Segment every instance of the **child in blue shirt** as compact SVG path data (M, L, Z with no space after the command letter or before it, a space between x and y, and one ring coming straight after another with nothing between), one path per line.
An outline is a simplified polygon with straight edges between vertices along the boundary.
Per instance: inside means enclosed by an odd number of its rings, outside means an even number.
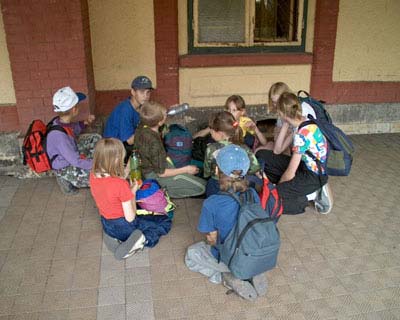
M131 82L131 96L123 101L114 108L107 121L105 126L104 135L105 138L113 137L122 141L127 152L125 161L126 163L131 154L133 149L134 137L137 126L138 127L140 120L139 110L142 104L150 99L151 93L153 89L151 80L145 76L138 76Z
M239 210L239 205L232 197L221 194L214 194L204 201L201 212L198 225L198 230L206 235L206 242L203 241L192 245L188 248L185 259L185 263L190 270L202 273L208 277L211 282L218 284L222 282L227 287L233 290L242 297L248 300L254 300L257 296L265 294L267 285L263 274L259 275L248 280L240 280L233 277L228 268L223 262L218 261L219 255L216 245L222 244L236 223ZM219 179L220 190L239 194L249 189L247 180L245 176L249 169L250 165L250 161L247 152L237 145L230 144L217 151L216 160L216 173ZM259 198L255 190L250 188L255 201L259 203Z

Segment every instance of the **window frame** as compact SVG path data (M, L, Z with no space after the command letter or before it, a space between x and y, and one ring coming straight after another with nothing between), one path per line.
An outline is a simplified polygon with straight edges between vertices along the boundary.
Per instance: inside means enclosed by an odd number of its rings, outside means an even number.
M188 0L188 54L218 54L241 53L277 53L300 52L305 52L308 5L308 0L299 0L299 11L302 12L302 17L299 17L299 25L301 30L298 30L298 35L301 36L301 40L296 42L272 42L267 44L265 43L254 43L254 33L251 27L254 27L254 21L249 21L250 14L246 14L245 21L246 19L246 27L245 31L249 40L254 44L250 46L246 44L241 44L237 43L233 44L226 44L229 46L217 46L213 44L203 44L200 46L195 46L195 31L194 18L195 2L200 0ZM255 5L252 0L244 0L246 3L246 10L253 10Z

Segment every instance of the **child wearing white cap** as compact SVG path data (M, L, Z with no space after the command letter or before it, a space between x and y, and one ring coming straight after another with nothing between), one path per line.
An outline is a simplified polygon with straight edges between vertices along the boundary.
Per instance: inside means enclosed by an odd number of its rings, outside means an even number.
M46 150L50 160L52 168L56 175L57 182L60 187L62 192L66 194L74 194L78 193L78 188L89 187L89 174L92 167L92 161L94 146L101 136L97 134L87 134L79 136L84 128L95 120L95 116L90 113L86 121L72 122L79 115L79 102L85 99L86 95L74 92L70 87L65 87L58 90L53 97L53 106L54 110L59 116L54 118L52 124L62 126L65 131L53 130L48 133L46 140Z
M206 242L202 241L191 245L187 250L185 261L186 266L192 271L199 272L208 277L209 281L216 284L222 283L227 287L234 290L238 295L247 300L254 301L257 297L266 294L267 285L263 274L259 275L248 280L241 280L236 278L231 274L229 269L222 261L218 261L219 253L217 246L223 243L235 225L238 218L239 204L231 196L222 194L214 194L207 198L203 203L197 229L206 235ZM250 167L250 160L246 151L239 146L234 144L230 144L217 151L216 160L217 164L216 173L219 177L220 191L234 193L238 195L248 190L251 192L255 202L260 203L259 196L253 188L249 188L246 175Z

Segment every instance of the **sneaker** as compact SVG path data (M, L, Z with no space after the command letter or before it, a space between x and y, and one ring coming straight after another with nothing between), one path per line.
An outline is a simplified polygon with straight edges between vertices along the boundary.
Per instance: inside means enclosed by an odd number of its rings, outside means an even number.
M237 279L229 272L224 272L222 275L222 282L224 286L246 300L253 301L258 297L257 293L255 289L249 281Z
M70 182L63 178L58 176L56 176L56 180L58 185L59 185L61 191L66 195L74 195L79 193L79 189L71 184Z
M258 275L253 277L250 281L253 286L255 289L259 297L260 296L264 296L267 292L268 284L266 278L264 274L260 274Z
M129 237L126 241L120 243L120 244L116 249L114 253L115 258L118 260L125 259L129 257L139 251L143 249L146 242L146 238L140 230L135 230Z
M328 214L331 210L333 206L333 200L332 193L331 191L328 183L327 183L319 190L318 195L314 202L316 211L321 214Z

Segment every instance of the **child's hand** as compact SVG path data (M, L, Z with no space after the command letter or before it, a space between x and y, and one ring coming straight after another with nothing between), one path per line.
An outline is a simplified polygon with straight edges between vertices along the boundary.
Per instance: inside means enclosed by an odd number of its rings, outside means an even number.
M89 114L88 118L84 122L85 125L90 125L95 119L95 115L91 114Z
M132 181L131 182L131 190L133 194L136 194L137 190L140 188L141 182L141 181L134 180Z
M255 129L256 127L256 125L254 121L250 119L245 123L245 127L251 129Z
M189 165L185 167L186 171L186 173L193 175L197 174L199 172L199 168L193 165Z

